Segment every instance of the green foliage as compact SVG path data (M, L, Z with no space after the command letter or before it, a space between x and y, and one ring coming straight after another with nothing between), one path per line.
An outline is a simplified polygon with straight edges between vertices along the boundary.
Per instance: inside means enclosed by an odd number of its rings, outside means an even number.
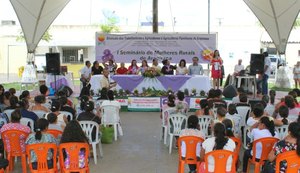
M114 13L113 11L111 14L106 14L111 12L107 12L103 11L103 15L105 16L105 23L100 25L100 28L102 32L107 33L115 32L119 32L119 26L116 25L119 23L119 19Z
M52 40L52 36L49 32L48 30L47 30L42 37L41 40L43 40L47 42L50 42L48 41ZM20 31L19 35L17 36L16 41L20 41L20 42L25 40L24 34L23 31Z

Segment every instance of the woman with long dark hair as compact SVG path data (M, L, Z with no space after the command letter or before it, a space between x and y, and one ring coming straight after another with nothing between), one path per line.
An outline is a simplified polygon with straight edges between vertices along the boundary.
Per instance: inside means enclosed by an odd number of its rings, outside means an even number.
M288 135L282 140L276 143L273 149L270 153L268 157L268 160L273 163L272 164L275 172L275 160L278 154L280 154L289 151L296 150L297 155L300 157L300 124L296 122L293 122L289 124L288 131ZM286 172L287 165L285 161L283 161L280 165L280 172Z
M215 50L213 56L213 58L210 63L212 66L212 70L211 70L213 81L213 88L217 87L217 89L219 89L220 83L219 84L221 77L222 79L222 73L221 69L223 64L223 62L221 58L218 50Z
M137 66L137 62L134 58L131 62L131 64L128 68L128 74L134 74L134 75L138 74L139 70L139 67Z
M265 116L264 116L260 118L259 122L252 126L251 134L250 134L252 141L267 137L276 137L275 131L275 127L274 123L273 118ZM249 158L251 158L253 154L252 153L252 149L253 148L249 149L244 152L243 161L243 172L246 172ZM260 159L261 157L262 149L262 145L256 145L256 151L255 155L257 159Z
M102 74L103 70L103 67L99 65L99 62L98 61L94 61L93 64L93 66L91 68L91 74L93 75L97 75Z
M57 144L57 142L55 138L50 134L46 132L48 129L49 122L46 119L42 118L37 121L37 125L36 131L35 133L31 133L26 140L26 145L42 143L52 143ZM35 153L33 152L31 152L31 159L30 161L32 165L33 169L37 169L37 157ZM54 154L50 151L48 151L48 158L51 160L47 160L48 167L49 169L53 168L53 163L52 154Z
M234 152L236 145L234 141L226 136L226 129L224 124L220 123L216 123L214 126L213 131L214 137L209 138L204 141L202 145L200 156L200 158L203 162L205 154L214 150L226 150ZM214 172L214 167L216 166L211 163L214 163L212 158L208 158L209 161L208 168L204 168L209 170L207 171L209 172ZM229 159L227 162L226 170L229 171L231 170L232 160L233 159ZM204 161L203 163L200 169L203 169L204 167Z
M69 122L65 128L63 133L61 139L60 143L70 143L74 142L85 143L90 143L87 141L89 141L82 129L80 125L77 120L73 120ZM85 167L85 163L84 159L85 154L90 154L85 152L84 150L81 150L79 154L79 167L81 168ZM69 155L66 151L63 156L64 158L64 162L66 167L69 167L70 164Z

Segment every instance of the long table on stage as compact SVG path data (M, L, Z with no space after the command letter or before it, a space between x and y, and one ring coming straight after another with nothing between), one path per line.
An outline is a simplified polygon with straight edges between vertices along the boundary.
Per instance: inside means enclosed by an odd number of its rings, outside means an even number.
M110 77L111 81L116 81L117 85L116 89L119 89L128 90L132 92L134 89L138 89L140 93L141 92L143 88L150 88L154 87L157 90L168 90L169 88L176 92L176 91L181 90L187 89L191 92L192 89L196 89L197 93L198 93L202 90L206 92L207 92L211 89L210 78L207 76L197 75L193 76L183 75L170 75L160 76L153 78L144 77L140 75L113 75L111 76ZM97 92L97 91L101 89L100 82L102 75L96 75L92 76L90 81L91 87L91 89Z

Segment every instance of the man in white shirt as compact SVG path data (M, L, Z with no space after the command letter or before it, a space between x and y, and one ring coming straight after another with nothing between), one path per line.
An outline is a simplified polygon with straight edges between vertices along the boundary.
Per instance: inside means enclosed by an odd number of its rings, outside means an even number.
M262 75L262 79L261 80L257 82L257 90L258 94L262 93L262 95L267 95L268 93L268 79L271 73L271 61L269 57L268 58L268 54L269 53L265 52L263 54L265 58L264 59L264 69L263 74L260 75ZM261 83L261 88L260 86Z
M198 64L199 59L197 58L199 57L193 57L192 62L193 60L193 64L189 66L188 71L189 69L189 75L203 75L203 69L202 65Z
M91 65L90 61L86 61L85 64L85 66L80 70L81 74L80 82L81 81L82 83L84 88L86 85L87 85L90 79L91 75Z
M158 64L158 61L155 57L153 60L152 67L154 69L158 72L162 71L161 70L161 68Z
M234 71L233 75L235 76L239 75L239 74L243 69L244 71L244 65L242 65L242 59L240 59L239 58L238 63L236 66L235 64Z

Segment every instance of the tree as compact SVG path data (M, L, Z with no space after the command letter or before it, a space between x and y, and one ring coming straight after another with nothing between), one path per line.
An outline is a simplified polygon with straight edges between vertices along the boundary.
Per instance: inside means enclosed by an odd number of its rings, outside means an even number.
M52 36L49 32L48 30L47 30L42 37L41 40L43 40L47 42L50 42L48 41L52 40ZM24 41L25 39L23 31L20 31L20 32L16 39L18 41Z
M103 10L103 14L105 18L105 23L100 25L101 31L105 33L118 32L119 30L119 26L116 25L119 23L119 17L115 15L115 11L112 12L107 10Z

